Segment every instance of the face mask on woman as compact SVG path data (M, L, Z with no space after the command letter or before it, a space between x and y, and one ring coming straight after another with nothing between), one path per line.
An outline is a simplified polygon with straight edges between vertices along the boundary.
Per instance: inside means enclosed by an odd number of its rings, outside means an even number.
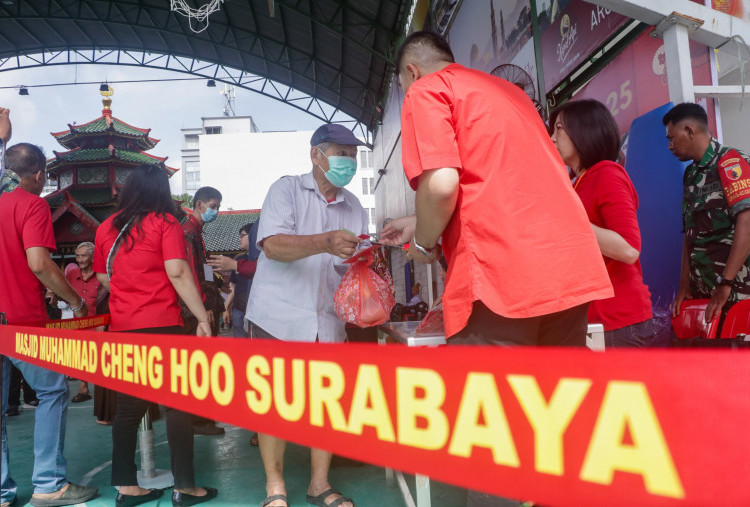
M327 156L323 151L318 148L322 155L328 159L329 165L329 170L324 174L330 183L337 187L341 188L347 185L352 180L356 173L357 167L357 163L356 158L344 156Z

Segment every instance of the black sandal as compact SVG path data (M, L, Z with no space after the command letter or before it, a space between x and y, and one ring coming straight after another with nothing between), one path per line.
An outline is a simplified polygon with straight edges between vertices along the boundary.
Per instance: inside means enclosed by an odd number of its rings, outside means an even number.
M337 507L343 503L347 502L351 502L352 505L356 507L356 505L352 499L344 496L343 494L331 488L316 496L307 495L306 499L308 503L321 507ZM334 494L342 495L330 503L325 503L325 499Z

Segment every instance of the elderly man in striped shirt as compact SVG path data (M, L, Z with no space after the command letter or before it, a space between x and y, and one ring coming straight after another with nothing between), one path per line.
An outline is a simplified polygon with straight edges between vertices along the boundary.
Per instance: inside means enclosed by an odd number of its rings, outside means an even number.
M353 255L360 240L355 234L367 234L368 217L357 198L343 187L350 182L356 172L357 145L364 144L348 129L338 124L326 124L317 129L311 139L310 157L312 164L311 172L298 176L283 177L272 185L263 204L256 242L261 251L246 311L250 337L303 342L343 342L346 336L343 322L336 316L333 306L333 296L346 269L342 262ZM278 438L260 434L259 443L267 478L267 497L261 505L271 507L288 506L283 471L283 460L286 443ZM312 477L307 493L307 502L324 507L354 507L354 502L333 489L327 480L332 454L319 449L311 449Z

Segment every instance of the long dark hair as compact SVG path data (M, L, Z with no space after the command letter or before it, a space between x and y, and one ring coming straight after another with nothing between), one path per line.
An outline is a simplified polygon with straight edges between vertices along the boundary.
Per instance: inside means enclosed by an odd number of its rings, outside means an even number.
M603 103L592 99L570 101L556 108L550 113L549 128L550 136L554 131L554 126L561 112L563 126L572 143L578 152L582 169L586 169L603 160L617 161L619 155L620 141L619 129L611 113Z
M153 213L165 219L169 219L168 214L176 220L176 206L171 196L168 178L162 168L153 164L142 164L134 169L128 177L120 194L113 225L119 232L128 224L129 229L126 233L126 242L127 249L132 248L133 243L144 235L140 223L148 214Z

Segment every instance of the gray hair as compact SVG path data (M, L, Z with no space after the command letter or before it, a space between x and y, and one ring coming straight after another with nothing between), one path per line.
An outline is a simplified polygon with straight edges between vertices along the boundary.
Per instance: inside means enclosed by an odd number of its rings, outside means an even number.
M80 248L85 247L88 249L89 254L93 257L95 248L94 244L90 242L82 242L76 247L75 251L77 252Z

